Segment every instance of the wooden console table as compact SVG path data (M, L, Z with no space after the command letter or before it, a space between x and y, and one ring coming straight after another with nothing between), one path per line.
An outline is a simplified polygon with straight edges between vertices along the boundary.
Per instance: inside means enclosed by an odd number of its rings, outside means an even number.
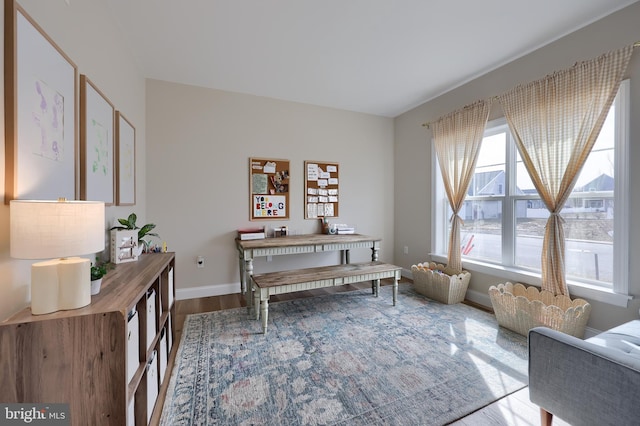
M255 240L242 240L236 238L236 246L239 253L239 263L241 287L241 292L245 297L249 310L252 304L251 298L246 298L247 284L251 282L250 277L253 273L253 259L260 257L308 253L317 253L333 251L343 251L342 263L350 263L350 257L349 250L359 248L368 248L372 250L371 260L377 262L381 239L369 236L357 234L339 235L315 234L307 234Z

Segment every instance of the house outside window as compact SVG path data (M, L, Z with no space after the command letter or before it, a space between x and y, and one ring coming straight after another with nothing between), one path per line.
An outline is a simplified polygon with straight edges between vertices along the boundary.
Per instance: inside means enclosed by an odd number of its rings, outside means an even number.
M566 257L566 274L568 282L573 285L583 285L611 290L628 295L628 238L625 231L629 224L627 160L628 97L629 81L624 81L597 140L561 213L565 221ZM520 157L505 119L498 119L487 124L474 175L460 215L464 221L461 231L461 252L463 262L474 262L498 269L539 275L541 268L541 253L545 226L549 213L536 191ZM435 209L434 243L433 254L446 257L451 213L444 191L437 161L434 154Z

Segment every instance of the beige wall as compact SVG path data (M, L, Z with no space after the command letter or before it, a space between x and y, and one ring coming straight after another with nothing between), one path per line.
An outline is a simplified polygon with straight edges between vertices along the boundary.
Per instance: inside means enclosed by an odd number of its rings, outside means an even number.
M472 81L397 117L395 121L395 176L394 180L396 201L395 262L406 269L415 263L427 260L432 241L431 224L431 132L421 127L421 123L434 120L440 116L479 99L486 99L503 93L519 84L540 78L551 72L569 67L577 61L589 59L606 52L640 40L640 2L631 6ZM602 330L624 321L638 317L639 301L632 301L627 309L592 301L593 308L588 327ZM634 211L640 211L640 192L636 189L640 184L640 169L634 166L640 159L640 121L631 118L630 147L631 168L630 185L632 189L630 208ZM628 74L631 78L631 117L636 117L640 108L640 52L637 48L631 60ZM484 303L489 303L487 292L490 285L506 281L503 277L477 273L472 275L469 295ZM640 231L635 219L638 215L632 215L631 234L631 260L639 249ZM640 296L640 282L636 279L640 274L640 264L632 261L630 274L632 291L635 296ZM502 116L499 104L493 102L491 119ZM403 255L403 246L409 246L409 255Z
M134 59L125 42L119 38L119 32L112 22L102 2L98 0L71 1L68 7L64 1L20 0L19 3L26 11L76 64L79 72L88 76L109 99L136 127L137 159L138 202L134 209L127 207L108 207L106 213L105 232L115 218L126 216L133 209L144 218L146 193L145 172L145 90L144 79L136 67ZM31 261L11 259L9 255L9 206L0 203L0 295L0 320L28 305L30 299L29 290ZM4 199L4 148L0 152L0 198ZM4 118L4 103L0 107Z
M369 115L153 81L146 85L127 47L99 0L73 1L69 7L63 1L49 2L23 0L19 2L58 45L136 127L137 205L133 207L107 207L105 230L117 219L135 211L139 217L139 223L154 222L161 236L178 255L178 291L186 297L237 292L239 285L238 264L233 242L235 228L248 225L248 156L290 159L292 177L289 221L266 222L268 226L287 225L294 232L318 232L318 221L303 220L303 160L336 161L341 165L341 215L335 220L357 226L358 231L383 237L381 259L391 262L393 250L393 120ZM30 261L10 259L9 254L9 208L0 205L0 319L29 305ZM323 256L298 256L293 259L276 258L269 264L256 262L256 267L264 270L334 262L338 258L336 253ZM365 250L352 253L352 260L369 260L370 254ZM194 259L198 254L206 257L206 268L197 270ZM2 157L0 178L4 189L4 161ZM148 137L146 128L153 128Z
M105 230L117 219L135 210L142 222L155 222L162 237L178 255L178 290L185 296L237 292L238 283L237 260L233 245L234 229L251 224L248 219L248 157L285 158L291 160L291 218L287 221L268 221L268 226L286 225L298 233L318 231L318 222L303 220L303 160L334 161L341 163L341 221L356 225L359 231L383 237L381 258L409 269L412 264L427 259L431 244L431 160L430 133L419 125L480 98L487 98L557 70L640 39L640 2L502 67L399 116L395 120L337 110L150 80L146 82L135 66L135 60L100 0L71 1L71 7L63 1L19 0L23 7L111 100L134 123L137 133L137 206L108 208ZM29 304L30 261L9 259L9 207L0 205L0 319ZM594 301L590 326L599 330L638 316L639 302L633 301L626 310ZM256 267L264 271L336 261L336 253L318 256L304 255L257 262ZM640 108L640 56L636 50L630 65L633 117ZM469 294L485 301L489 285L504 281L504 277L475 273ZM640 146L634 143L640 136L640 121L631 120L631 163L640 157ZM640 297L640 266L632 262L630 275L633 294ZM631 253L635 253L639 248L640 229L631 224ZM640 185L640 170L631 166L631 188ZM632 191L631 211L640 211L640 193ZM0 150L0 188L4 189L4 150ZM207 267L197 270L194 257L204 255ZM354 253L355 260L368 260L368 253ZM492 119L501 115L499 106L494 104Z
M158 225L158 231L177 256L178 297L233 293L239 290L238 259L234 244L236 228L252 225L288 226L290 231L300 233L319 232L319 220L304 220L304 183L303 164L305 160L338 162L340 167L340 217L331 222L354 224L358 232L383 238L380 259L392 262L394 238L393 149L393 120L375 116L147 79L147 122L148 136L147 169L148 218ZM249 222L249 157L288 159L290 163L290 220ZM269 264L263 258L255 262L255 270L266 271L337 262L337 253L275 257ZM354 250L351 261L370 260L370 250ZM205 268L196 268L197 255L205 256Z

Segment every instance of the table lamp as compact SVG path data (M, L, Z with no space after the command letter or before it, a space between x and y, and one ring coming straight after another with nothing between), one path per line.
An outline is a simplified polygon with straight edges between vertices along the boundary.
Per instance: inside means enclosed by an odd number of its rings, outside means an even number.
M31 269L31 312L35 315L80 308L91 303L90 284L90 260L74 256L85 255L105 250L105 208L103 202L85 201L69 201L61 199L57 201L33 200L11 200L10 205L10 254L12 258L27 259L55 259L34 263Z

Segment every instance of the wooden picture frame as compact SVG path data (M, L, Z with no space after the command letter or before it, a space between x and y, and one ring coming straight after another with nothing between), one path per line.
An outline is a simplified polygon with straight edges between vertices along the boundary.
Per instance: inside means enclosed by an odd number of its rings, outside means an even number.
M5 0L5 184L5 204L14 199L77 199L77 148L78 144L77 125L78 120L77 95L78 69L73 62L26 12L12 0Z
M135 140L136 132L135 128L120 111L116 111L116 117L115 122L116 128L115 132L116 138L116 165L115 169L116 175L116 204L119 206L128 206L136 204L136 173Z
M114 204L114 183L115 177L114 168L115 164L114 151L115 108L106 97L85 75L80 75L80 196L82 200L102 201L108 206Z
M250 206L250 220L280 220L289 218L289 192L290 164L289 160L258 158L249 158L249 178L250 192L249 196Z

